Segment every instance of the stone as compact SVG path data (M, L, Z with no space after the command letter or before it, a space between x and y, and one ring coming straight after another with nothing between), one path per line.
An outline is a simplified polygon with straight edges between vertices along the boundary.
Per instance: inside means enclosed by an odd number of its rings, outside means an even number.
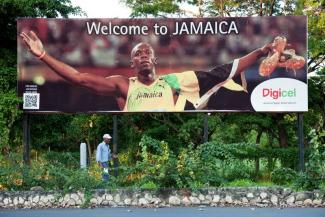
M197 191L192 191L191 194L191 196L195 197L199 196L198 195Z
M125 206L126 205L130 205L132 201L130 198L126 198L124 201Z
M213 198L213 200L211 200L215 203L218 203L220 200L220 196L218 195L214 195Z
M24 204L25 201L24 198L20 197L18 197L18 204L22 204L20 205Z
M113 201L109 201L109 205L112 207L117 207L117 204Z
M303 201L295 201L295 205L299 206L303 205Z
M320 199L315 199L311 202L315 205L321 205L322 204L322 200Z
M121 200L120 194L116 194L114 197L114 202L118 203L122 201Z
M138 200L136 199L134 199L131 203L132 206L137 206L138 204Z
M67 203L67 205L68 207L73 206L77 205L76 204L75 200L71 199L69 199Z
M146 193L144 197L149 203L152 199L152 195L148 193Z
M205 200L205 196L203 194L199 194L198 198L200 201L204 201Z
M74 193L72 195L71 193L71 198L75 201L79 200L79 198L78 194Z
M33 191L44 191L44 188L40 186L33 186L35 187L31 187L30 190Z
M66 194L64 197L64 201L66 202L69 201L70 197L71 199L70 194Z
M266 198L267 198L268 194L264 192L262 192L261 191L260 196L262 200Z
M283 190L283 194L286 196L292 193L292 190L289 188L284 188Z
M183 203L186 207L187 206L191 204L191 202L188 197L184 197L182 200L182 205Z
M91 198L90 201L91 204L97 204L97 199L95 198Z
M17 206L18 204L18 199L19 198L15 197L14 196L13 201L14 206Z
M75 200L75 204L78 205L80 205L84 202L80 199L76 199L78 200Z
M38 203L40 198L38 195L34 197L33 196L32 202L34 203Z
M140 206L144 206L148 204L148 201L144 198L140 198L138 204Z
M247 204L249 202L247 198L245 197L242 198L242 203Z
M250 205L254 205L258 203L256 199L251 199L250 201Z
M270 202L274 205L277 205L278 203L278 197L276 195L272 195L270 200L272 201Z
M105 200L112 201L113 200L113 196L111 194L107 194L105 198L107 199Z
M306 199L307 199L307 195L304 193L297 193L296 197L296 201L302 201Z
M189 198L192 204L197 205L201 203L199 199L196 197L190 196Z
M168 200L168 203L171 205L180 205L181 201L180 200L177 196L170 196Z
M102 204L103 200L102 197L98 197L97 199L97 203L98 205Z
M254 198L254 194L250 192L249 193L248 192L246 196L249 200L250 199Z
M161 199L156 197L155 196L152 200L152 201L155 205L159 205L157 204L161 203Z
M226 195L225 199L226 203L230 203L229 204L233 203L233 200L231 196L230 195Z
M109 201L105 200L102 202L102 205L107 206L109 203Z
M80 191L78 191L77 194L80 198L84 198L84 193Z
M48 201L48 197L43 195L40 197L40 201L44 203L47 203Z
M206 195L205 198L207 201L211 202L212 200L212 196L210 195Z
M290 196L286 199L286 203L289 204L293 204L295 201L295 197L294 196Z

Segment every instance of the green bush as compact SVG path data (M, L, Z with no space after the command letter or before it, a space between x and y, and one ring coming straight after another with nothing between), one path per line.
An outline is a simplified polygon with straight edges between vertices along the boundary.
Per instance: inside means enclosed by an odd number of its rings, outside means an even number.
M55 165L62 164L67 167L70 168L78 168L79 166L79 152L62 152L48 151L44 156L44 157L48 162L48 164Z
M273 170L271 174L271 181L275 183L276 184L280 185L284 185L292 183L297 177L297 172L289 168L278 168L274 170Z
M309 190L320 189L321 185L325 180L325 156L324 145L322 142L325 136L325 132L324 129L321 133L317 134L316 130L312 130L309 134L310 140L310 150L308 154L308 160L306 164L305 172L300 173L295 183L294 184L295 188Z
M299 173L297 178L293 184L293 185L295 189L304 190L309 190L311 191L316 189L320 189L321 181L321 179L320 178L316 178L312 176L310 176L310 174L306 172L302 172L300 173Z
M238 180L237 180L223 184L225 185L222 186L227 187L229 186L234 187L250 187L258 185L253 181L249 179L240 179Z
M155 190L153 189L158 189L158 187L154 182L150 181L148 182L147 182L140 186L142 187L139 188L146 189L150 189Z

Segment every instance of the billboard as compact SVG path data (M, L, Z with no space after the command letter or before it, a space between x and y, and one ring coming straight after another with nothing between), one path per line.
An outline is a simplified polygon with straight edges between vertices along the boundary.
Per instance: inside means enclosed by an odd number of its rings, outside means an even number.
M18 62L18 95L23 98L22 111L31 113L60 112L86 112L90 113L113 112L214 112L224 111L245 112L303 112L308 110L306 53L307 25L306 16L281 16L273 17L207 18L157 19L65 19L21 18L17 20Z

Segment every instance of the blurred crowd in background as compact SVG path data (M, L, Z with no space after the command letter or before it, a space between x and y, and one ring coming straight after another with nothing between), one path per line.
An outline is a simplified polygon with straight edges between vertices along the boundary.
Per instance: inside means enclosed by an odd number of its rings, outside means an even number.
M76 67L117 68L126 68L130 67L130 54L133 47L140 42L147 42L152 45L158 58L158 67L167 68L180 68L203 69L212 67L218 64L225 63L242 56L272 41L278 34L287 37L289 42L299 55L305 55L306 45L306 25L303 21L303 17L288 17L274 17L262 18L258 17L240 18L228 18L229 20L235 20L239 33L237 35L233 33L228 35L217 34L195 35L194 34L175 36L169 34L160 36L154 34L144 35L88 35L86 24L87 19L22 19L18 21L18 34L23 31L27 31L32 30L36 32L43 43L48 53L61 60ZM111 22L115 25L146 25L150 28L156 23L168 26L171 32L174 27L175 20L167 19L99 19L93 21L105 24ZM36 65L41 63L29 53L21 40L18 42L18 52L20 63L24 65ZM215 18L207 19L180 19L176 21L192 22L208 21L213 22L222 20Z

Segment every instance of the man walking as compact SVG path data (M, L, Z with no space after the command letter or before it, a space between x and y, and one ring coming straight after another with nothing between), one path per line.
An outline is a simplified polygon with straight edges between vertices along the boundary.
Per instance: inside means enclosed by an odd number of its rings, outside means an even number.
M104 134L103 137L103 142L102 142L97 146L96 161L98 164L102 169L102 178L104 182L108 182L109 178L109 169L108 171L109 166L109 162L111 159L111 151L109 147L109 143L112 138L109 134Z

